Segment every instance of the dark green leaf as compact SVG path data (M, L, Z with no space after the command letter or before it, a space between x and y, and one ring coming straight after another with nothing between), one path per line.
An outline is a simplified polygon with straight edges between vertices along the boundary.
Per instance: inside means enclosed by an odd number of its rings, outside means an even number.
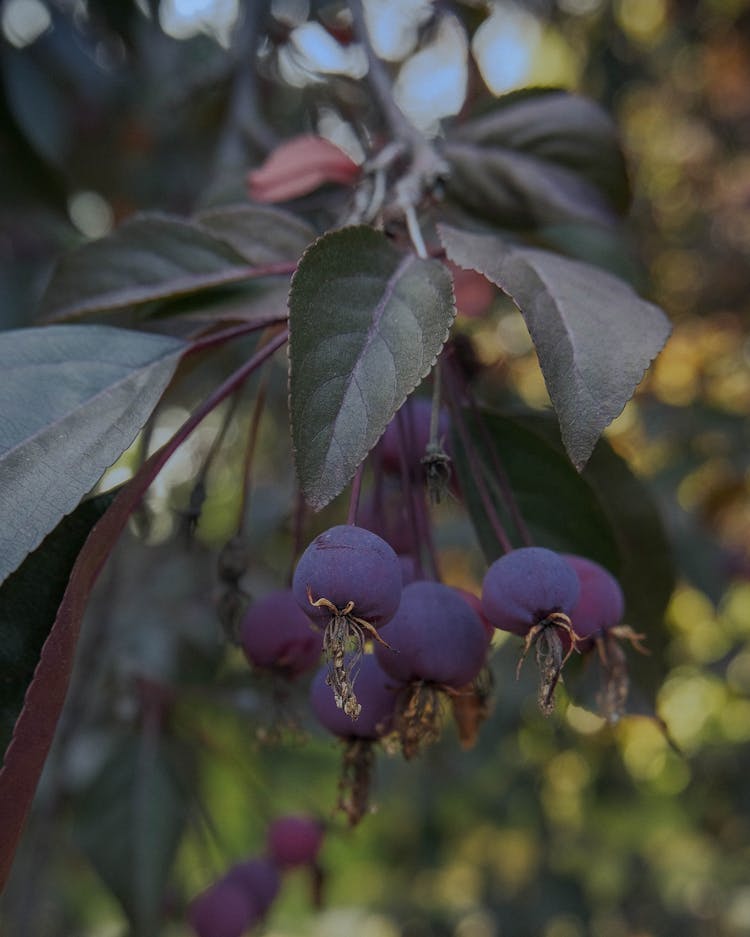
M464 124L449 137L444 152L451 165L448 187L449 194L477 214L503 226L529 227L568 221L593 221L610 225L614 219L614 210L625 211L629 201L628 179L616 129L608 115L595 103L579 96L555 89L536 89L529 92L504 95L490 113Z
M92 527L112 502L115 493L110 492L83 502L50 533L41 544L3 584L0 590L0 751L5 751L22 704L26 688L34 672L42 645L53 623L75 560Z
M186 823L194 781L191 762L186 751L173 740L163 738L145 728L139 736L124 736L119 739L112 753L95 779L78 801L75 819L76 837L83 851L100 877L120 902L138 937L151 937L159 931L158 925L163 913L164 898L172 864Z
M449 258L460 266L479 271L511 297L522 313L534 343L550 397L557 414L565 447L573 463L580 469L585 464L604 428L623 410L650 363L663 346L670 332L670 324L661 309L641 299L626 283L600 269L544 251L512 246L492 235L467 233L441 224L440 235Z
M450 275L443 264L398 251L385 236L366 226L343 229L320 238L306 252L293 279L290 300L290 411L297 472L304 495L312 506L319 509L341 492L401 404L431 368L446 339L455 314Z
M41 314L48 320L61 320L184 295L274 272L275 267L290 271L312 234L305 225L292 216L279 212L263 220L253 211L225 209L205 213L205 223L159 214L135 215L107 237L87 243L62 258L41 301ZM274 258L260 262L257 257ZM259 242L251 246L256 234Z
M253 205L234 205L203 211L196 216L196 222L236 250L250 265L259 266L286 261L297 261L309 243L315 239L317 231L305 221L292 214L273 207Z
M169 382L186 345L173 338L99 326L56 326L47 328L10 331L0 334L0 411L4 416L0 429L0 582L4 580L94 485L107 467L131 444Z
M616 541L610 523L592 487L577 473L563 453L513 419L485 411L480 414L481 420L467 411L464 418L482 473L483 479L502 524L515 548L525 544L514 525L512 515L502 497L498 467L504 472L514 499L535 544L559 551L575 552L595 559L614 572L618 572L620 563ZM502 549L490 523L472 471L472 467L459 435L453 430L454 461L463 497L488 564L501 555Z
M626 596L626 621L637 631L645 632L651 654L647 657L636 656L631 671L635 683L645 691L651 702L668 669L666 658L668 634L664 624L664 613L675 585L675 570L671 547L666 535L663 520L647 485L633 474L626 462L616 454L606 440L600 440L581 475L596 495L609 522L617 543L619 562L616 572ZM541 436L559 452L563 450L558 428L552 421L536 416L525 416L523 420L524 425Z

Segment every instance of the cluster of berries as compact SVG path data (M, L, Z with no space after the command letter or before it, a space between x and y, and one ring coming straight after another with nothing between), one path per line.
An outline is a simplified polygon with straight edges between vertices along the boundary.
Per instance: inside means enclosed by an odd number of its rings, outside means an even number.
M267 855L235 864L222 877L193 899L188 910L189 921L198 937L239 937L265 918L280 889L282 873L292 868L308 867L315 877L319 877L317 861L324 834L323 825L307 816L284 816L270 823L266 837Z

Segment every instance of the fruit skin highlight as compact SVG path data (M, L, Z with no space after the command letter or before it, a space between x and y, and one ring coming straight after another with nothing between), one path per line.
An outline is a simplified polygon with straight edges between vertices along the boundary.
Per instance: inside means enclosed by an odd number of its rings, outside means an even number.
M455 589L436 582L422 580L404 587L400 606L395 616L383 629L383 635L392 649L376 646L375 655L383 670L397 680L404 682L425 681L457 689L471 682L484 666L489 641L487 632L478 615Z
M580 597L580 585L576 573L561 555L542 547L526 547L514 550L501 557L490 566L484 578L482 592L482 606L485 616L496 628L523 636L554 612L561 612L569 616Z
M317 666L322 653L322 641L320 633L314 628L310 618L301 610L291 590L286 589L273 592L254 603L246 612L240 627L240 641L248 662L257 667L282 672L293 679Z

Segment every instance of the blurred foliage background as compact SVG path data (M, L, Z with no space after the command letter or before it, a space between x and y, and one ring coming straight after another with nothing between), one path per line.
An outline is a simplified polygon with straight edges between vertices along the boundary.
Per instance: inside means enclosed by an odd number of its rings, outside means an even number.
M169 935L184 935L183 904L234 861L261 850L267 821L282 812L312 812L331 822L322 858L327 872L324 907L313 911L303 873L290 875L262 933L403 937L654 937L665 934L732 937L750 934L750 477L748 470L750 227L750 5L742 0L569 0L453 5L474 39L468 57L453 33L430 37L439 50L421 66L414 51L429 4L379 2L379 52L393 64L402 105L427 129L464 104L432 102L419 83L465 72L470 101L488 85L494 94L531 84L555 84L587 93L610 109L621 128L635 189L627 253L617 246L614 261L673 319L675 335L607 437L654 492L674 548L679 578L665 621L668 670L657 705L683 755L676 753L651 719L631 715L613 729L563 696L552 720L537 715L530 674L514 681L515 649L499 640L493 656L496 704L475 750L461 752L452 729L415 764L380 756L373 815L352 832L332 813L340 752L310 723L303 685L280 689L251 676L239 652L225 650L216 618L216 554L236 525L243 451L254 389L244 393L206 477L207 498L192 542L185 537L185 515L194 481L227 414L215 413L167 466L107 570L87 619L73 690L2 909L8 935L113 937L126 931L120 908L95 871L117 892L118 864L134 857L116 852L131 819L101 807L102 776L126 800L132 762L121 753L140 744L134 714L144 708L169 720L168 745L178 776L153 794L164 809L151 846L157 862L188 819L169 886ZM307 127L352 147L343 100L355 111L362 66L334 3L282 0L238 6L237 0L5 0L0 7L0 325L28 326L53 262L68 247L103 234L138 208L183 212L244 195L242 177L278 139ZM250 591L261 595L288 577L294 488L284 411L287 379L277 363L268 384L270 418L263 421L249 509ZM514 308L496 296L489 315L462 320L484 365L532 408L548 404L527 332ZM245 348L224 351L182 373L147 432L107 475L105 488L127 479L144 451L160 445ZM447 580L477 590L483 567L464 517L455 506L444 513L438 536ZM342 513L340 503L310 523L322 527ZM604 248L581 231L583 254ZM249 51L259 46L258 78ZM310 195L306 209L324 211Z

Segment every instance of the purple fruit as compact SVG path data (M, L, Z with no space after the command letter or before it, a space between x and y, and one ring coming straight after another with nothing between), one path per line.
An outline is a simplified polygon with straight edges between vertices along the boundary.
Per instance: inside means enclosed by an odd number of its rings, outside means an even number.
M482 607L487 618L496 628L525 636L552 613L561 612L569 616L581 593L577 575L562 556L546 548L528 547L514 550L501 557L490 566L484 578L482 594Z
M622 589L613 575L598 563L578 555L563 554L564 558L577 574L580 585L580 596L570 614L575 632L581 638L592 637L621 623L623 617L625 603Z
M378 535L390 545L397 554L411 553L415 546L415 533L409 525L407 506L400 483L394 487L384 482L382 489L361 502L357 517L358 525Z
M273 592L255 603L247 610L241 625L241 643L248 661L257 667L282 671L292 678L316 667L322 653L322 642L320 633L314 629L310 619L300 608L290 589Z
M398 688L391 677L383 671L373 655L363 655L360 660L357 681L357 692L363 708L359 717L355 723L336 705L327 683L328 675L327 667L321 668L313 679L310 692L310 703L316 718L329 732L346 739L375 740L389 732Z
M390 620L398 607L401 591L401 571L397 556L389 544L368 530L352 525L341 525L329 529L314 539L301 556L294 573L292 590L300 608L314 621L324 627L331 618L330 604L340 611L352 604L350 614L364 620L375 628ZM324 604L317 606L310 603L308 589L314 602L325 600Z
M425 455L430 436L430 426L432 407L431 399L426 397L410 397L399 411L405 446L406 461L410 474L417 475L421 470L421 460ZM399 414L391 420L380 442L380 448L383 470L392 474L401 474L400 447ZM450 420L446 410L441 408L438 421L438 438L445 445L450 432Z
M236 887L240 887L256 909L257 919L262 918L270 908L278 893L281 882L278 868L271 860L264 858L255 858L234 865L227 873L224 880L230 882Z
M240 937L260 916L251 896L241 885L225 877L212 885L194 899L189 906L188 915L189 922L199 937Z
M324 829L320 822L308 816L285 816L274 820L269 827L266 837L267 848L274 862L282 868L290 868L303 865L311 865L315 863L323 841Z
M324 627L323 647L328 663L328 684L332 689L336 704L352 719L356 719L362 709L355 693L356 668L368 637L380 640L375 629L390 620L398 607L401 594L401 569L397 555L385 541L369 531L353 525L343 525L332 528L316 537L303 553L294 574L292 588L298 604L312 619ZM346 652L353 649L349 664L345 663Z
M376 646L375 654L383 670L395 679L404 682L426 681L454 688L462 687L472 681L483 667L489 642L487 632L478 615L455 589L433 581L417 581L403 588L401 603L395 616L383 629L383 636L392 649Z

